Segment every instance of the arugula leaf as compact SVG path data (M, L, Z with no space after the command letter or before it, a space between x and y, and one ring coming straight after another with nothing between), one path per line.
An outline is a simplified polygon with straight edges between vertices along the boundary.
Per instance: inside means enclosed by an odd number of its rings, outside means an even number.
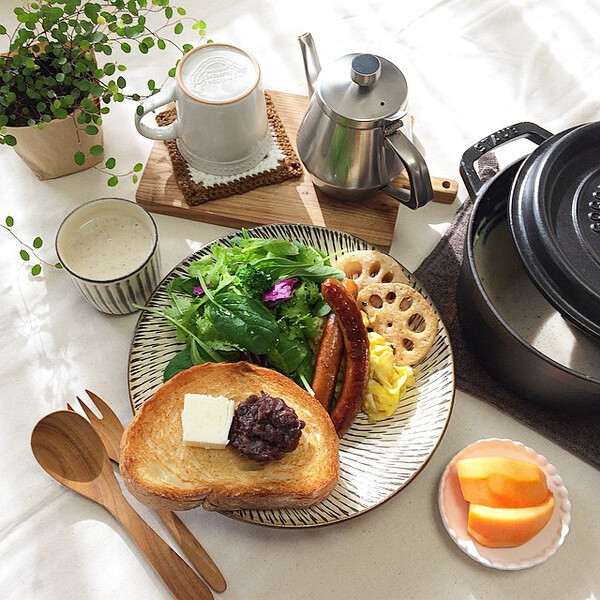
M318 264L308 261L302 262L285 257L266 257L252 262L251 265L268 273L274 281L295 277L320 283L330 277L340 280L345 277L344 272L338 269L324 263Z
M188 296L178 296L172 293L170 295L172 305L164 308L164 316L172 321L176 326L178 339L187 341L189 337L187 331L188 329L193 328L194 323L200 304L198 301L194 301Z
M204 355L203 357L202 349L194 338L190 340L189 352L191 360L194 365L198 365L203 364L210 361Z
M322 297L315 305L312 312L315 317L323 317L327 315L331 312L331 308Z
M178 332L186 334L189 339L195 341L198 345L210 358L214 362L222 362L223 360L219 354L207 345L192 331L177 319L168 314L168 307L163 312L157 309L134 304L133 306L136 308L147 311L158 316L161 316L171 323L175 327Z
M259 354L265 354L275 346L279 339L280 331L273 314L265 305L256 299L245 297L229 292L221 292L213 297L213 301L208 310L209 318L224 339L252 353Z
M269 253L280 256L293 255L297 255L299 251L298 247L292 242L279 238L272 238L268 239L244 237L237 236L231 240L234 247L238 247L248 254L264 255L265 256Z
M298 260L301 262L309 262L330 264L327 254L316 248L308 246L295 242L297 246L298 250Z

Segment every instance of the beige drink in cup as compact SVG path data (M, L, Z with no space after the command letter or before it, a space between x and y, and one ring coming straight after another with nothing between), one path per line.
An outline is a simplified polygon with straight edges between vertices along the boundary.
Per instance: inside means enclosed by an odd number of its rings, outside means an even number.
M124 314L136 311L135 304L141 305L145 303L159 282L158 235L156 225L150 214L134 202L116 198L101 198L81 205L67 216L59 228L56 239L56 250L60 261L78 290L98 310L111 314Z

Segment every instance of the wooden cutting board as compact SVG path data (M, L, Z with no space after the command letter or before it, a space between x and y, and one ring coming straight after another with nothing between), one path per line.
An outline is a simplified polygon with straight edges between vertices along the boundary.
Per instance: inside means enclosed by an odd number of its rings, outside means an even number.
M315 189L306 170L301 178L258 188L243 194L209 201L201 205L191 206L187 204L176 182L167 149L163 142L159 141L154 144L141 178L136 196L137 202L151 212L190 219L233 228L251 227L262 224L285 223L298 223L318 225L344 231L386 249L391 246L399 205L398 201L383 193L378 193L368 200L357 202L345 202L333 199ZM297 131L307 108L308 97L273 91L269 92L295 151ZM411 211L403 206L402 211Z

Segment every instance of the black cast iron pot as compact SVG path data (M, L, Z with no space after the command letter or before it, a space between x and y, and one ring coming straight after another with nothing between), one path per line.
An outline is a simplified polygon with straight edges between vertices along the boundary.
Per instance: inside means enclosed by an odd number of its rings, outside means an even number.
M461 163L461 174L474 202L465 241L464 255L458 286L458 315L466 338L484 368L497 380L520 395L550 408L580 413L600 412L600 300L600 264L596 250L600 241L600 202L600 123L583 126L554 135L531 123L520 123L494 133L465 151ZM491 149L522 136L539 145L532 154L511 164L484 185L474 169L475 161ZM566 252L574 263L565 268L561 263ZM578 136L572 132L585 128Z

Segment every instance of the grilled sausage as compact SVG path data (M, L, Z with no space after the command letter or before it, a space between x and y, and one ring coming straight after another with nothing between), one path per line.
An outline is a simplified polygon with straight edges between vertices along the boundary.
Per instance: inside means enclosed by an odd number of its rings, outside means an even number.
M353 279L345 278L342 282L346 288L350 293L355 300L357 300L356 299L358 295L358 287L356 283Z
M314 373L311 385L317 399L329 413L330 412L338 373L342 361L344 346L343 336L336 315L332 312L326 319L316 358ZM344 278L343 284L355 299L359 289L353 280Z
M334 408L331 413L331 417L339 437L343 436L350 427L359 411L366 391L369 373L369 344L367 332L358 307L352 295L343 284L334 279L330 278L322 283L321 290L324 298L336 316L342 332L346 356L345 376L343 386Z
M332 312L326 319L316 358L314 373L311 385L317 399L329 413L333 398L338 371L341 363L344 347L343 336L334 313Z

